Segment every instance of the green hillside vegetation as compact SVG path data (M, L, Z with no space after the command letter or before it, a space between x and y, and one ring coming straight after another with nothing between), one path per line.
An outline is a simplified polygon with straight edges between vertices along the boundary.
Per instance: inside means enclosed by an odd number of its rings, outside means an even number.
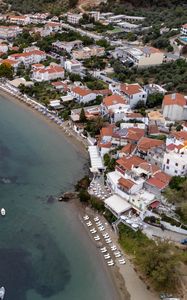
M63 12L70 8L74 8L77 4L78 0L7 0L5 1L9 4L11 4L11 10L13 10L18 11L22 13L41 12L49 12L58 15Z

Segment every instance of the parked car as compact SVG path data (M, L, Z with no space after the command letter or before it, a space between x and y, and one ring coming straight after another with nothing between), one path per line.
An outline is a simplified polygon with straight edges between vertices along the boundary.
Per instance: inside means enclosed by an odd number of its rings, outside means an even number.
M183 239L179 242L183 245L187 245L187 238Z

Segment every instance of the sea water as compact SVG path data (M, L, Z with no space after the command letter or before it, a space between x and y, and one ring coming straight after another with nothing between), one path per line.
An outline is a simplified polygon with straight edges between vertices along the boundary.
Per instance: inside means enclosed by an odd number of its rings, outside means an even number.
M42 300L46 299L55 300L94 300L118 299L111 293L112 285L103 267L94 243L87 238L87 234L75 212L69 204L56 201L55 196L60 193L72 189L75 182L84 175L84 168L86 161L79 151L66 140L58 129L50 125L40 117L27 108L0 95L0 207L6 208L6 217L0 216L0 285L6 288L5 300Z

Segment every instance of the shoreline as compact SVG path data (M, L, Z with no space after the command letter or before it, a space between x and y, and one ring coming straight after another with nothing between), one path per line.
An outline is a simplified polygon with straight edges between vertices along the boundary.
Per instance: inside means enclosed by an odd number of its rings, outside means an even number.
M108 225L108 231L109 229L112 240L125 255L126 265L122 265L113 267L112 268L108 267L105 261L102 257L99 251L97 255L102 262L102 267L107 275L107 277L111 278L113 285L113 291L115 288L118 298L113 300L130 300L143 300L147 299L152 300L157 300L158 298L154 294L147 290L146 285L139 277L135 271L133 265L127 257L117 241L117 237L113 231L110 225ZM53 126L53 128L58 129L59 134L61 132L66 141L72 145L79 153L88 159L88 153L85 144L77 137L75 133L71 135L67 135L66 129L60 126L48 118L39 111L27 103L19 99L9 91L2 89L2 86L0 86L0 96L4 97L8 100L20 105L25 109L29 109L32 113L36 113L36 116L40 118L48 124L48 126ZM88 208L83 207L81 203L76 203L72 204L73 200L66 203L68 203L75 209L75 213L79 219L81 223L80 216L83 216ZM89 213L93 216L97 214L91 208ZM91 239L91 237L86 234L84 239ZM102 216L98 216L103 219L106 224L107 220ZM83 230L88 232L87 228L84 226ZM95 243L93 240L92 238L92 242ZM85 166L82 167L85 168Z
M45 115L44 115L39 111L27 103L22 100L22 101L15 95L12 94L7 88L0 85L0 96L3 96L9 100L21 106L26 109L35 114L50 126L52 126L60 133L61 133L68 143L69 143L82 155L86 158L89 158L85 143L81 140L79 136L73 131L66 127L66 122L63 122L64 126L60 126L52 120L51 120Z
M88 228L83 220L83 216L86 214L90 216L92 221L94 217L98 216L101 221L105 224L107 232L109 233L112 243L116 245L123 255L125 259L126 263L125 265L121 265L117 264L111 268L107 266L106 262L102 256L101 259L106 267L106 271L110 273L113 281L117 288L119 295L119 300L148 300L146 299L153 300L158 300L159 298L157 294L153 291L147 288L146 283L140 278L140 274L136 270L129 256L125 254L118 241L118 237L117 236L112 229L110 224L107 221L104 216L101 215L91 208L83 205L76 199L72 199L72 200L65 202L72 206L76 209L77 213L79 216L79 221L81 222L82 226L88 237L95 246L98 252L98 256L101 256L101 254L98 246L94 240L88 229Z

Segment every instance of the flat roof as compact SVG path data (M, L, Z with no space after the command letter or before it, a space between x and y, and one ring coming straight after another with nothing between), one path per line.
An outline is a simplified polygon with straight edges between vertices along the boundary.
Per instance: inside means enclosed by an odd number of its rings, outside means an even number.
M115 213L118 215L119 215L132 208L132 206L124 199L118 195L115 194L111 196L104 201L106 206L110 209Z

